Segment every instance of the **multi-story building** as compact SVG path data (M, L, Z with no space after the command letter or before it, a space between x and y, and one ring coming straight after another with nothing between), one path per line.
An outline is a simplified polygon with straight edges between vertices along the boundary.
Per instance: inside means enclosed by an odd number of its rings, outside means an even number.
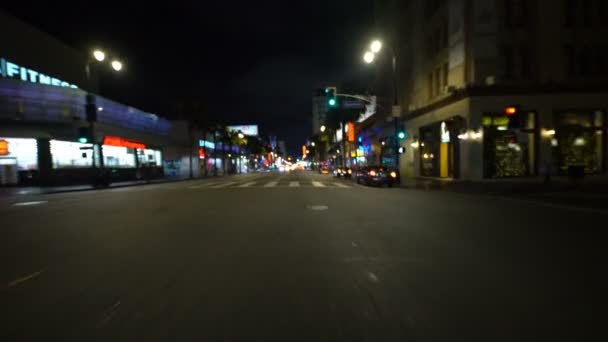
M398 58L399 94L408 137L402 144L408 149L401 157L400 166L403 175L475 180L514 177L533 177L547 174L562 175L581 170L588 174L606 174L608 87L608 4L605 0L494 0L411 0L393 2L387 6L400 6L398 21L408 23L407 28L400 27L391 39Z

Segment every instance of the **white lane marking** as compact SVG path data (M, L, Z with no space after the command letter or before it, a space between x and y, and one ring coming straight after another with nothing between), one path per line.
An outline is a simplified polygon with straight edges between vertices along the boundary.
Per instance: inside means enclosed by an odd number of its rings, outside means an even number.
M20 284L26 281L34 278L39 276L44 271L39 271L24 277L16 279L12 281L7 284L7 288L10 288Z
M378 277L375 274L371 272L367 272L368 279L372 282L374 283L378 283L379 281Z
M300 187L300 183L297 181L293 181L289 183L289 187Z
M236 184L236 182L225 182L227 183L223 183L216 185L208 187L210 188L224 188L230 186L234 184Z
M47 201L29 201L27 202L18 202L13 204L13 206L28 206L39 205L44 204L49 202Z
M354 242L351 242L351 245L356 248L359 246Z
M264 185L264 187L275 187L278 183L278 181L272 181Z
M324 211L329 209L329 207L325 205L308 205L307 208L314 211Z
M256 184L258 182L249 182L242 184L236 187L241 188L245 188L250 187Z
M335 182L336 183L332 183L336 186L340 188L351 188L351 187L341 183Z
M317 181L313 181L312 184L315 187L327 187L322 183Z
M198 185L193 186L189 186L188 189L196 189L204 187L211 186L219 183L215 182L212 182L210 183L206 183Z

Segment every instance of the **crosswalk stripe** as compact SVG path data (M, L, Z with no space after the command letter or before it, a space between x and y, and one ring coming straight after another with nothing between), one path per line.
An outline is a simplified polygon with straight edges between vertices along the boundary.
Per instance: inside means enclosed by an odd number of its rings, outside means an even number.
M250 187L256 184L257 182L253 181L255 182L249 182L242 184L236 187L240 188L243 188Z
M224 188L230 186L234 184L236 184L236 182L225 182L227 183L223 183L216 185L208 187L210 188Z
M337 183L332 183L336 186L342 188L349 188L351 187L344 184L340 183L335 182Z
M293 181L289 183L289 187L299 187L300 185L301 184L297 181Z
M197 189L205 187L208 187L219 183L215 182L211 182L213 183L205 183L193 186L188 187L188 189Z
M313 181L312 184L315 187L327 187L322 183L317 181Z
M264 185L264 187L275 187L278 183L278 181L272 181Z

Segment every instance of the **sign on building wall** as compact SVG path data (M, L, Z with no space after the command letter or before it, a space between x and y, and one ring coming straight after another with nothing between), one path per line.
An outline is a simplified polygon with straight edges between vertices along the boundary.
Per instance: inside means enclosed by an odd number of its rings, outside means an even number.
M228 132L232 132L236 133L241 132L245 135L248 136L258 136L259 133L257 125L237 125L233 126L227 126L226 129Z
M59 79L19 65L3 58L0 58L0 76L13 79L19 79L23 81L47 85L65 87L74 88L78 88L77 86L61 80Z

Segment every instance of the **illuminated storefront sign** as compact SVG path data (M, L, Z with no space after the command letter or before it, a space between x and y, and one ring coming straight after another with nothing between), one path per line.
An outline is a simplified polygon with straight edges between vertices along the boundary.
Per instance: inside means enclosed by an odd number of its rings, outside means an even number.
M441 132L441 142L444 143L449 143L450 141L450 133L446 126L446 124L445 122L441 122L440 130Z
M347 137L347 141L350 142L355 142L355 127L354 123L350 122L346 125Z
M199 159L205 159L206 155L205 153L205 149L203 148L199 148L198 151Z
M248 136L258 136L259 132L258 127L257 125L237 125L235 126L227 126L226 129L228 132L232 132L236 133L241 132L245 135Z
M482 125L485 126L508 126L509 124L509 117L505 116L489 117L491 116L484 116L482 119Z
M142 143L122 138L113 136L106 136L103 141L103 145L114 146L131 148L138 149L145 149L146 145Z
M215 143L210 141L203 140L199 140L199 146L202 147L210 149L215 149Z
M73 88L78 88L77 86L53 77L44 74L37 71L20 66L3 58L0 58L0 75L6 78L19 79L23 81L54 86L57 86Z
M0 155L2 155L4 156L9 154L9 143L8 141L3 139L4 140L0 140Z

